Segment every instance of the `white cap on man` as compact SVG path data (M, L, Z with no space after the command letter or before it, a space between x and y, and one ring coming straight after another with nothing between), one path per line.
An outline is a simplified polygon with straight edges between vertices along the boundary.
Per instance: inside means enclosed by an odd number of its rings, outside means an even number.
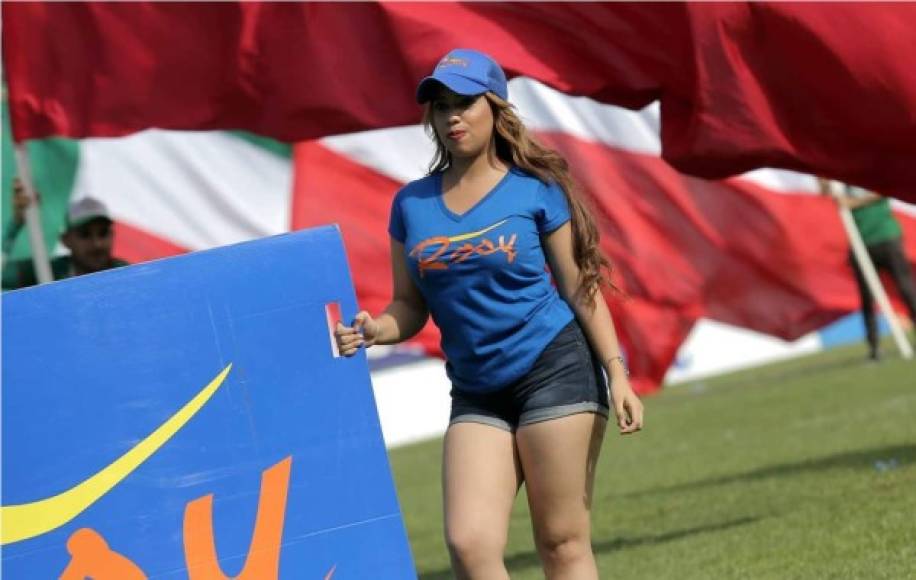
M90 197L84 197L73 201L69 205L67 216L67 229L76 228L97 219L102 219L112 222L107 206L100 200Z

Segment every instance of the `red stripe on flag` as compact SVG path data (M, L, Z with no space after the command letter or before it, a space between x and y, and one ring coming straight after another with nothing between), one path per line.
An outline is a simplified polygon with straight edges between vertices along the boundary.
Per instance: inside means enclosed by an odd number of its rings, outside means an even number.
M131 263L137 263L186 253L188 250L162 237L131 225L122 221L116 221L114 227L114 241L113 254Z

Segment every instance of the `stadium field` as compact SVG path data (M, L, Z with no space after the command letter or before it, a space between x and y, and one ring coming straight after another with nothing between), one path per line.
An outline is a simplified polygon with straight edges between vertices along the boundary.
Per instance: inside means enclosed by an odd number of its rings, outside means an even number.
M593 544L602 578L679 579L738 578L916 578L916 363L889 354L881 364L864 363L864 347L856 345L755 369L673 387L646 399L647 427L639 436L624 438L609 432L600 461L593 510ZM391 462L419 576L425 580L450 578L447 553L441 536L440 439L392 450ZM542 578L531 535L523 489L513 513L506 560L513 580Z

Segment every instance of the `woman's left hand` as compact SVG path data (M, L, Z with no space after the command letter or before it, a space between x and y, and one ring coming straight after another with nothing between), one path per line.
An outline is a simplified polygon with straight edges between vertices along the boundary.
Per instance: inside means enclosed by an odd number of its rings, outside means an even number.
M643 429L643 404L632 389L626 376L613 377L611 384L610 392L619 430L622 435L633 433Z

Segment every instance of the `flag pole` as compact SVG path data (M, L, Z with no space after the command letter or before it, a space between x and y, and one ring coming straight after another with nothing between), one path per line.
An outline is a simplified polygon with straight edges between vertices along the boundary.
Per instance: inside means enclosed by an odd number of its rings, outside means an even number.
M904 359L911 359L913 355L913 350L902 329L872 262L856 225L850 209L843 204L837 203L841 219L853 251L854 257L869 289L876 300L881 311L888 323L894 340L901 355ZM835 199L839 196L842 185L835 181L831 181L829 191Z
M48 253L44 238L39 207L40 202L35 193L26 149L23 143L15 143L15 155L19 173L23 183L26 194L30 201L25 211L25 221L28 229L34 270L39 284L53 281L49 260Z

